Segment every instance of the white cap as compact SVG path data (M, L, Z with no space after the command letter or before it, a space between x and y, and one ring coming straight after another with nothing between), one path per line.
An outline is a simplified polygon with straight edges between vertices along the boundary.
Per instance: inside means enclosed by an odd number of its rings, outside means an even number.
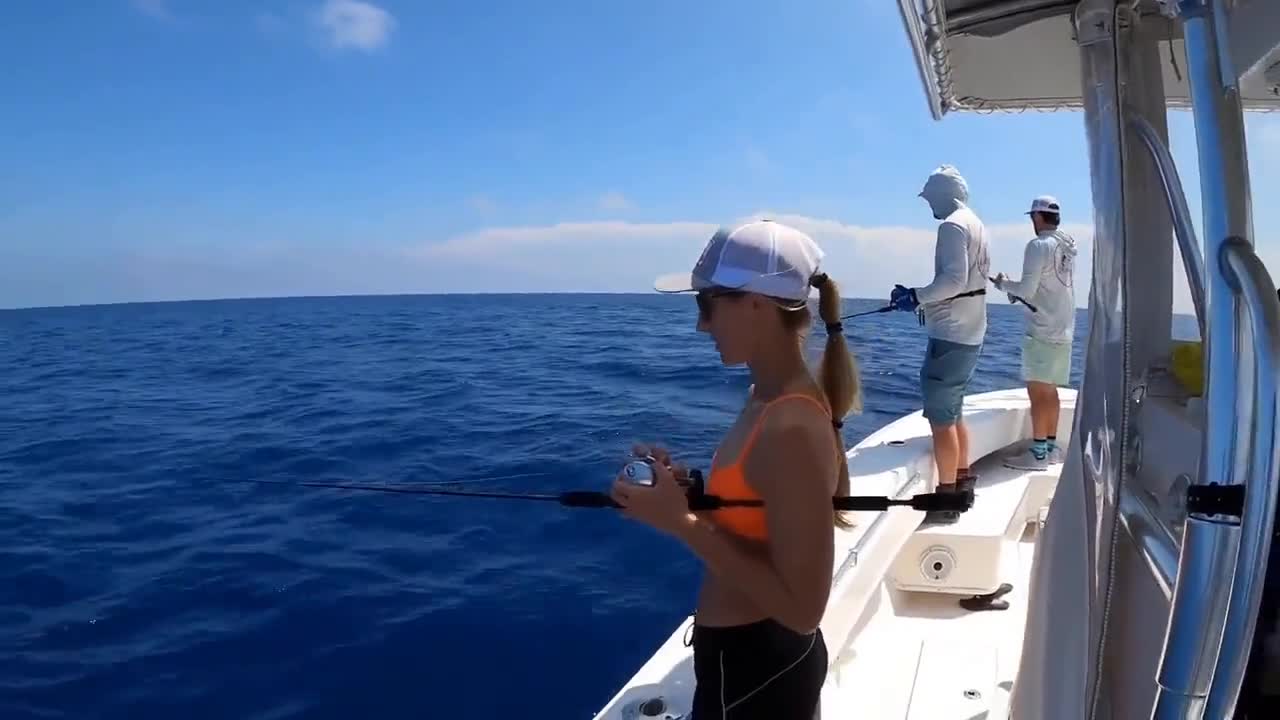
M811 281L824 255L819 246L806 234L792 227L769 220L750 221L734 228L722 227L709 240L691 273L675 273L658 277L654 285L656 291L668 293L690 292L714 287L744 291L787 300L804 301L810 297Z
M1057 199L1052 196L1047 195L1043 195L1034 199L1030 210L1025 214L1030 214L1038 212L1060 214L1060 207Z

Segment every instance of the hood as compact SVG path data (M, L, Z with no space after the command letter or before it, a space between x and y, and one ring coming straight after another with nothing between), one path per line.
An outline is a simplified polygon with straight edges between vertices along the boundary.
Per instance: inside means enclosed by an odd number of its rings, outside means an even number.
M919 195L927 201L936 219L944 219L969 200L967 182L954 166L944 164L937 168L929 177Z
M1061 252L1073 257L1077 255L1077 249L1075 240L1068 234L1058 229L1056 229L1045 234L1045 236L1055 238L1058 242L1058 247Z

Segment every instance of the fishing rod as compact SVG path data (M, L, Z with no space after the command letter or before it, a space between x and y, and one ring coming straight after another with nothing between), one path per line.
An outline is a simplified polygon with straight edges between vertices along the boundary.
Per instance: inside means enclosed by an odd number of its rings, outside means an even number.
M868 311L864 311L842 316L841 320L861 317L881 313L891 312L895 310L894 305L890 305Z
M554 493L529 493L461 490L433 487L310 481L292 482L248 478L247 482L280 486L318 488L415 495L515 500L537 502L554 502L566 507L579 508L622 508L608 493L583 490ZM973 497L967 493L925 493L906 498L891 498L884 496L846 496L833 498L833 509L843 511L882 511L894 506L907 506L920 511L967 511L972 505ZM690 474L692 485L688 493L689 510L703 511L734 507L763 507L763 500L726 498L702 492L702 473L694 469ZM652 486L653 480L633 465L643 464L650 476L652 472L642 460L629 464L626 474L629 483L639 486Z
M897 309L895 305L890 304L885 306L871 310L858 312L848 315L842 316L841 320L861 317L875 314L891 312ZM936 302L949 302L954 300L986 294L985 288L977 290L967 291Z
M1009 296L1014 303L1022 303L1033 313L1038 313L1038 308L1020 296L1009 294Z
M1006 293L1013 303L1023 303L1032 313L1038 313L1038 308L1023 298L1019 296L1010 293ZM987 278L994 284L996 284L996 279L991 277Z

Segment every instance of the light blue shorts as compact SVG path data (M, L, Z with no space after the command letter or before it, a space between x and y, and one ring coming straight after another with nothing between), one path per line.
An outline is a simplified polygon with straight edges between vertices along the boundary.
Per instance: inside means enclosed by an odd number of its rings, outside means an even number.
M1070 343L1051 343L1024 335L1022 347L1022 378L1024 382L1036 382L1063 386L1069 383L1072 347Z
M961 417L965 392L974 373L983 345L967 345L933 338L929 338L925 359L920 372L923 415L930 423L937 425L952 425Z

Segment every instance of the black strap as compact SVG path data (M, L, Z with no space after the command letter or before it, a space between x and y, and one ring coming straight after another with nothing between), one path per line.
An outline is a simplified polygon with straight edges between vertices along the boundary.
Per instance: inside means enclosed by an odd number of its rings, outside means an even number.
M973 290L958 294L938 302L946 302L969 297L984 296L987 292L986 287L975 290Z
M946 298L937 302L937 304L970 297L982 296L986 295L986 287L969 291ZM925 309L925 304L922 303L917 306L917 317L919 325L923 326L926 324Z

